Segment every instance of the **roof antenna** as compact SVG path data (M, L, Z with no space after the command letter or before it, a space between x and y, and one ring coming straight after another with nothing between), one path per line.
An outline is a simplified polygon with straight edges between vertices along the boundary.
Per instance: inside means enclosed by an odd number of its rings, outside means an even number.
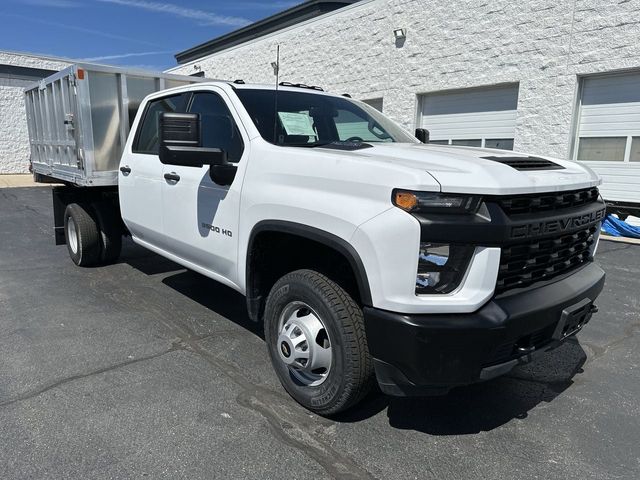
M278 43L277 48L277 55L276 62L272 62L271 65L273 67L276 78L275 88L274 111L274 144L278 145L279 143L277 137L278 113L278 102L279 80L280 58L280 46Z

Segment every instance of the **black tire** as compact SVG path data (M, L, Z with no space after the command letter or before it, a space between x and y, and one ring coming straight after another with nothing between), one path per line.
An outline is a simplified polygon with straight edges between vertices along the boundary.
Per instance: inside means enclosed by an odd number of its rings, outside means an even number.
M267 299L264 318L266 341L273 366L283 386L294 399L308 409L324 416L332 415L345 410L359 402L369 391L373 383L373 363L369 353L365 334L362 310L343 288L333 281L320 273L309 270L299 270L283 276L273 287ZM320 319L330 339L332 357L331 366L324 380L318 385L306 385L300 382L281 357L279 341L281 330L281 317L289 306L298 302L306 304Z
M101 265L106 265L114 263L119 258L122 247L122 232L118 208L112 204L105 202L98 202L93 205L93 209L99 230L101 249L99 261Z
M66 207L64 217L64 228L68 252L71 258L76 265L84 267L96 266L99 261L101 251L100 238L97 223L91 214L89 206L85 204L72 203Z

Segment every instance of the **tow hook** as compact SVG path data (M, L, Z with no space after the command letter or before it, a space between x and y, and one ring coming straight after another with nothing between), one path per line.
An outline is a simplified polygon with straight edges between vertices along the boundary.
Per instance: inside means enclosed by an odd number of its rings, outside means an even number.
M517 347L517 352L526 355L531 353L536 350L534 346L531 346L527 347Z

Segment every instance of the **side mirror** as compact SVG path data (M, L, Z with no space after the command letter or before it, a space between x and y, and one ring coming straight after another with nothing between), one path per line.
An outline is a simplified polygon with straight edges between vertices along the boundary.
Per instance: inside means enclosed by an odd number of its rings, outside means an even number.
M417 128L415 131L415 136L420 142L425 143L429 143L430 135L429 130L422 128Z
M160 142L159 155L161 163L171 165L194 167L201 167L205 165L222 165L227 164L226 152L217 148L201 148L202 140L200 114L174 113L162 113L159 122Z

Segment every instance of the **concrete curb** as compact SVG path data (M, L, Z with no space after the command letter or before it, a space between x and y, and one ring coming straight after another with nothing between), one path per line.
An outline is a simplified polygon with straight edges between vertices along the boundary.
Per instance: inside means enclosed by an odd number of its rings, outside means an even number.
M24 187L43 186L47 184L41 184L35 183L31 174L7 174L5 175L0 175L0 188L9 188Z

